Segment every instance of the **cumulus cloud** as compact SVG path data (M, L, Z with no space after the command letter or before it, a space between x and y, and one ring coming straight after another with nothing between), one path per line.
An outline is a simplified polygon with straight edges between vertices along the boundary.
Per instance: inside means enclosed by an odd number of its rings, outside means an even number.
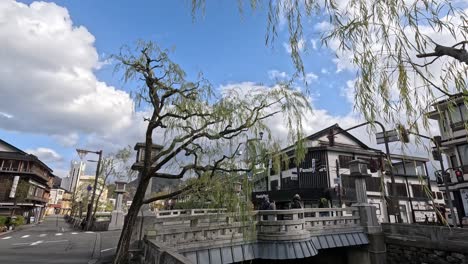
M49 148L40 147L36 149L28 149L24 151L31 154L32 154L36 156L42 161L46 163L51 162L59 162L63 161L63 157L55 151Z
M270 70L269 72L268 70L268 75L270 79L275 80L285 80L290 78L289 74L283 71L274 70Z
M304 79L306 83L312 83L310 82L314 81L318 79L318 77L315 73L311 72L307 72L309 73L306 73L305 77L302 77L303 81Z
M94 71L107 63L100 61L94 44L95 38L85 27L74 25L67 10L53 3L37 2L27 5L10 0L0 1L0 39L4 40L0 44L0 93L3 100L0 106L0 129L52 135L66 146L76 144L80 134L98 133L103 135L129 128L133 121L133 102L128 93L110 86L96 78Z
M298 51L301 52L306 48L306 42L302 37L298 42ZM283 45L284 48L287 53L292 53L292 49L290 43L288 43L284 42Z

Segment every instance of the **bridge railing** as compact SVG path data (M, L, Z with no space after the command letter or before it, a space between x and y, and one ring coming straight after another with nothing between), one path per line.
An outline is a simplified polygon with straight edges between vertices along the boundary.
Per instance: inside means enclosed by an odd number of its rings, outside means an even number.
M196 242L225 240L234 241L242 241L246 236L260 240L291 240L306 239L313 233L332 233L338 229L361 230L360 219L357 208L350 207L346 208L314 208L283 210L276 210L254 211L250 219L242 219L224 210L216 210L196 209L186 210L160 211L150 219L151 223L147 233L148 238L167 244L172 245Z
M357 208L351 207L346 208L312 208L285 210L268 210L256 212L257 222L257 231L259 238L269 240L281 240L298 239L303 238L305 234L308 235L312 232L322 232L325 230L331 230L347 228L347 229L360 228L360 217Z

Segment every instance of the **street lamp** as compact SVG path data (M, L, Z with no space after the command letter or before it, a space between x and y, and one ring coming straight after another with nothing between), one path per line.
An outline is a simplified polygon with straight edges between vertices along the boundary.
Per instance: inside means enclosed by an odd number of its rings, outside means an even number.
M368 168L367 167L367 162L363 160L357 159L349 162L349 164L350 176L355 178L355 184L357 203L362 204L368 204L367 197L366 183L365 179L369 177L371 177L371 175L367 173Z
M136 156L136 160L134 164L131 166L132 170L134 170L138 171L138 178L141 183L141 176L142 178L141 171L143 170L145 161L145 152L146 144L141 142L136 144L133 150L137 150ZM151 159L157 155L163 148L163 146L156 144L152 144L151 149L151 155L150 159ZM147 189L146 190L145 197L147 197L151 195L152 183L152 178L150 178ZM144 206L142 206L142 210ZM150 165L153 166L153 164Z
M99 159L98 160L97 165L94 182L94 186L90 188L92 188L92 193L91 202L87 205L86 225L85 229L88 230L91 228L92 224L92 216L93 206L96 194L97 184L98 186L98 180L100 169L102 158L102 150L97 151L93 151L81 149L76 149L77 152L81 160L83 160L85 156L89 153L91 153L99 155ZM89 194L89 189L88 192Z

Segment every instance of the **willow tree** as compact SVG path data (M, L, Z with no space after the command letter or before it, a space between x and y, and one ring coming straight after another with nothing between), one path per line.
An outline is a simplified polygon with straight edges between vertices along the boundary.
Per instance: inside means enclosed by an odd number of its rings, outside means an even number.
M424 114L433 102L441 97L467 91L466 83L468 60L466 47L468 43L467 29L468 8L466 1L439 0L391 0L379 1L357 0L272 0L265 1L250 0L238 0L241 13L247 3L253 9L267 10L266 45L273 45L277 39L287 38L290 46L292 61L299 74L305 75L304 60L308 60L303 48L311 41L307 37L318 35L323 45L334 51L338 58L337 66L342 68L351 67L356 73L354 89L355 107L368 121L382 120L392 124L402 123L415 130L421 127L428 129L427 119ZM204 8L205 0L192 0L192 10L194 15Z
M127 263L130 240L139 209L143 205L160 199L169 198L191 190L196 184L189 184L168 194L157 197L144 198L145 191L151 178L180 179L186 177L198 178L202 175L210 177L218 173L248 172L253 166L236 166L236 159L244 141L261 131L269 135L269 129L264 122L270 117L281 113L287 121L291 141L302 137L301 124L302 112L309 107L306 98L298 91L286 85L279 85L269 88L261 88L253 90L246 90L241 87L219 90L213 89L210 83L201 76L197 76L195 81L190 81L182 68L170 59L167 50L160 49L154 42L140 42L135 49L125 48L114 58L120 62L117 70L123 71L124 79L134 84L140 84L134 93L138 107L147 114L144 119L147 123L143 167L140 172L140 180L126 218L119 242L114 263L119 264ZM156 155L151 155L151 147L155 143L164 146ZM260 143L250 140L250 144L258 145Z

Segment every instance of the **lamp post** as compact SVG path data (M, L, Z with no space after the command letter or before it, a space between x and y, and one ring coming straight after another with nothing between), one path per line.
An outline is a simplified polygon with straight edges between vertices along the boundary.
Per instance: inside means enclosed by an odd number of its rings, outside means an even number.
M116 181L115 183L116 187L114 192L117 194L115 207L111 214L111 221L109 225L108 230L118 230L122 229L124 222L124 214L122 208L122 206L123 194L126 193L126 186L127 182L121 181Z
M368 234L376 233L380 233L381 229L376 216L376 208L368 203L367 197L366 182L366 178L371 177L368 173L367 163L366 161L357 159L349 162L350 176L355 179L355 185L357 202L351 205L354 207L357 207L359 211L361 225L363 226Z
M92 202L88 203L86 219L86 225L85 229L88 230L91 228L93 219L92 218L92 214L94 201L95 199L97 186L98 184L98 180L100 169L102 158L102 150L97 151L93 151L81 149L76 149L77 152L81 159L82 159L89 153L97 154L99 157L96 170L94 182L94 186L92 188L92 192L91 201Z
M145 149L146 145L147 144L139 142L141 143L136 143L135 148L133 149L137 151L136 156L136 160L134 164L131 166L132 170L134 170L138 171L138 180L141 181L141 176L142 178L141 171L143 170L145 158ZM151 155L150 159L158 154L163 148L163 146L155 144L153 144L151 148ZM148 188L147 188L145 193L145 197L147 197L151 195L152 185L152 178L150 178L150 180L148 184Z

